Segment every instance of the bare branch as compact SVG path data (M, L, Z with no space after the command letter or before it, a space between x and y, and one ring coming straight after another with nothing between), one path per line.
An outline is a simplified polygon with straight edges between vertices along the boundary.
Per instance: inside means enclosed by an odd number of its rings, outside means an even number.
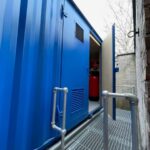
M111 14L110 14L112 17L115 23L116 27L116 45L117 53L126 53L130 51L133 51L133 39L128 38L127 35L129 31L133 30L133 26L132 9L132 5L131 1L119 1L121 2L107 0L109 8L110 8ZM106 31L107 33L110 26L110 22L107 20L105 20L105 33Z

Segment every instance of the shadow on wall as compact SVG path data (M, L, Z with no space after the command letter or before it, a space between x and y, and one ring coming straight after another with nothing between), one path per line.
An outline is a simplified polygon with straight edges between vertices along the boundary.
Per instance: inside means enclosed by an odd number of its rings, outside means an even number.
M117 98L116 101L116 107L124 110L130 110L130 106L128 101L121 98Z
M121 85L123 86L117 86L116 88L118 93L130 93L136 95L136 87L134 86L129 86L125 85L127 86L123 85L125 86ZM116 100L116 104L117 108L120 108L126 110L130 110L130 106L128 101L122 98L117 98Z
M135 57L135 53L127 53L125 54L121 54L116 56L116 66L119 67L119 72L116 73L116 86L117 84L116 89L117 93L129 93L137 95L136 94L136 72ZM128 101L123 100L119 99L116 102L117 107L123 109L129 110L130 109L129 106Z

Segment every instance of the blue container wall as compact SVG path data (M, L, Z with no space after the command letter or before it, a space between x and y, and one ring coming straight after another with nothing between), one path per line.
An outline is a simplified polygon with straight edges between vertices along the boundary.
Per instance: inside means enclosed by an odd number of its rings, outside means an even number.
M64 11L67 15L67 17L64 17L63 35L62 58L61 85L62 87L67 86L69 90L67 101L67 119L66 126L68 130L74 127L82 121L88 116L88 97L89 67L89 63L90 35L90 29L87 25L86 23L81 16L77 12L75 8L67 1L66 0L64 8ZM76 36L76 24L82 28L83 32L83 41L80 41ZM62 105L63 97L60 102L60 106L63 106Z
M81 80L85 87L85 95L82 110L72 114L71 109L71 95L69 92L67 107L68 107L67 114L67 129L72 129L76 125L85 119L88 115L88 85L88 81L89 51L89 39L90 29L91 29L72 5L66 0L65 10L67 10L71 19L66 22L63 20L61 12L61 7L65 0L0 0L1 9L0 14L0 150L31 150L41 146L46 141L49 139L53 139L58 137L59 133L51 128L51 122L53 94L53 86L65 86L79 88L77 82L72 82L73 78L69 77L67 79L69 61L78 58L78 52L83 58L83 52L85 52L84 58L78 63L74 60L74 69L81 65L86 69L82 75L83 80ZM75 21L81 24L85 31L85 44L80 43L74 36L75 30ZM77 77L74 74L78 71L82 73L81 68L76 70L72 69L73 77L77 79L82 76ZM62 117L57 111L57 122L60 126ZM66 44L67 40L71 40L73 47ZM60 97L58 103L61 109L62 102ZM67 24L71 24L70 29L68 28ZM74 51L75 55L70 51L70 50ZM67 33L66 39L64 34L65 34ZM65 43L64 47L61 46Z
M61 82L61 87L67 86L69 89L68 97L67 102L67 119L66 126L68 130L72 129L73 128L78 124L84 120L89 115L88 110L88 99L89 93L88 95L89 79L89 72L90 68L89 64L90 54L89 56L90 50L90 34L92 34L99 42L100 43L102 42L95 32L81 13L72 1L66 0L65 3L64 8L64 12L66 15L64 18L63 32L62 61ZM83 32L82 33L80 32L81 35L83 35L83 41L76 37L77 27L76 29L76 24L78 24ZM60 104L62 107L62 99L60 99Z
M9 127L11 104L12 100L13 80L14 75L15 61L17 45L17 36L19 19L20 7L20 0L12 0L14 1L8 0L1 0L1 4L0 21L0 148L1 150L5 150L7 148L7 144Z
M52 91L54 84L53 73L54 75L54 47L57 42L56 34L57 28L57 19L60 15L60 6L63 1L43 0L1 0L0 25L0 95L0 150L5 150L9 149L16 150L29 150L40 146L48 139L57 135L57 133L51 129L52 99Z

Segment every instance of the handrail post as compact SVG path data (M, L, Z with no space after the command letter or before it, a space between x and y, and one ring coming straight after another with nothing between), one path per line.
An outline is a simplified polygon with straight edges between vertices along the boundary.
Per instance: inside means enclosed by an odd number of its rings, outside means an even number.
M103 136L104 142L104 150L108 150L108 143L109 145L108 136L108 99L109 97L113 98L122 97L127 99L125 100L128 100L130 104L131 114L131 124L132 140L132 150L138 150L138 132L137 119L137 115L136 108L138 103L138 99L135 95L127 93L123 94L117 93L111 93L107 91L103 91L103 97L104 105L104 109L103 126L103 134L104 138Z
M54 98L53 103L53 107L52 120L52 124L51 122L52 126L55 125L55 121L56 109L56 105L57 95L57 91L55 90L53 91L54 95L54 96L53 100Z
M66 110L67 98L68 88L64 87L64 88L55 87L53 91L54 93L53 109L52 120L51 124L53 129L54 129L60 132L61 134L61 150L64 150L65 144L65 140L64 142L66 131ZM55 122L56 116L56 107L57 95L57 91L63 92L64 93L64 97L63 110L63 115L62 124L62 128L58 127Z
M103 143L104 150L108 150L108 143L109 145L108 136L108 98L107 93L103 93L105 94L103 97L104 112L103 121L103 142L104 144Z
M67 130L65 129L66 127L66 111L67 97L68 89L66 88L64 88L64 98L63 111L63 119L62 130L65 131ZM65 139L65 133L67 132L62 132L61 141L62 141L61 144L61 149L63 150L65 146L65 142L64 137Z
M131 121L132 119L131 123L131 127L132 137L132 150L138 150L138 133L137 118L136 107L136 103L132 101L130 101L131 116Z

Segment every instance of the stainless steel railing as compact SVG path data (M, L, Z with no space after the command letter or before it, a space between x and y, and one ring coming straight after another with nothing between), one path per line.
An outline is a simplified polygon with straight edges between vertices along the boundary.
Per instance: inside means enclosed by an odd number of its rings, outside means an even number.
M52 119L52 123L51 121L52 128L60 132L61 134L61 150L64 150L65 141L64 138L65 140L66 128L66 110L67 98L68 88L64 87L64 88L55 87L53 91L54 93L53 108ZM55 122L56 116L56 108L57 96L57 92L59 91L64 93L63 109L63 115L62 124L62 128L57 126Z
M122 97L127 99L125 100L128 100L130 104L131 114L131 121L132 143L132 150L138 150L138 133L137 120L137 116L136 107L138 103L138 99L135 95L126 93L127 94L113 93L107 91L103 91L103 99L104 109L103 126L103 132L104 146L104 150L108 150L109 139L108 138L108 100L109 98L113 98Z

